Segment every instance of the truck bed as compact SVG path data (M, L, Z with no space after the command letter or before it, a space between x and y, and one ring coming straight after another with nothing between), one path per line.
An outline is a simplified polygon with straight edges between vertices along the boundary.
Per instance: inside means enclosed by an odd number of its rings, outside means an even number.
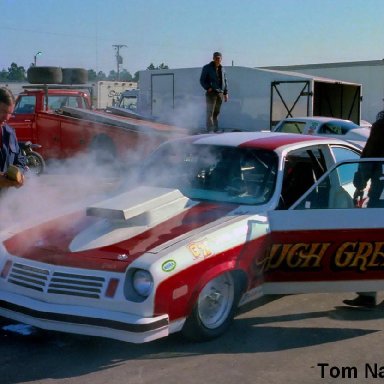
M116 114L100 111L93 111L79 108L63 107L61 113L66 116L69 116L84 120L91 121L127 129L148 134L152 132L158 134L172 134L172 138L175 135L185 135L189 133L187 129L161 123L154 122L137 117L137 118L119 115L114 115Z

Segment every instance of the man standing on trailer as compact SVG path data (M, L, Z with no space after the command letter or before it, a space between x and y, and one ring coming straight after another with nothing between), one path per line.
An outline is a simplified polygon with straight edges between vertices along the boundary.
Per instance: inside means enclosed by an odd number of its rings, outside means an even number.
M221 64L222 56L220 52L214 52L212 61L203 67L200 78L200 83L206 92L206 128L208 132L218 132L218 118L223 100L226 102L228 101L228 85L225 71Z

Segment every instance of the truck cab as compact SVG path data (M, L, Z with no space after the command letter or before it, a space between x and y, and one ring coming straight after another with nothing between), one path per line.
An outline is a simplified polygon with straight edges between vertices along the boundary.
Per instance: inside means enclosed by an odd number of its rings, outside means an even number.
M91 109L91 96L89 91L80 89L74 86L64 86L36 85L34 86L26 86L23 91L18 95L16 99L14 111L9 123L15 130L19 141L27 141L38 142L38 133L34 126L36 118L36 114L43 111L53 111L62 109L64 107L72 107L86 109Z

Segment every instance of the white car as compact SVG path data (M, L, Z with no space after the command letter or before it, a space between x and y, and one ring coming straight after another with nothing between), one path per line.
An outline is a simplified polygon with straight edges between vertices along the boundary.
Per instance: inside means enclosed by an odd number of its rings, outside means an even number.
M372 123L368 122L370 121L364 120L360 120L360 127L370 128L369 129L372 127Z
M311 134L324 136L343 139L353 143L360 147L364 147L370 133L370 129L367 127L363 127L356 124L349 120L328 117L314 116L312 117L302 117L286 118L280 121L272 130L276 132Z
M29 228L16 230L0 244L0 316L44 329L106 337L129 342L140 343L157 339L178 331L191 340L208 340L223 334L230 325L238 308L265 295L318 292L379 290L384 288L383 261L384 257L383 222L376 209L354 209L352 181L361 155L359 149L346 141L312 136L265 132L231 133L190 136L163 144L137 169L138 186L131 177L127 191L72 213Z

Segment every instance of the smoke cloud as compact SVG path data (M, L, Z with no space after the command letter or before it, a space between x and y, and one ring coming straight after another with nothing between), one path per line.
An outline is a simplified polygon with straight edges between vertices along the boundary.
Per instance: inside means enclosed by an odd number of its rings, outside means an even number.
M135 172L144 159L162 142L174 137L180 137L180 129L174 134L170 132L152 136L147 127L145 134L133 135L132 145L122 152L120 147L119 155L116 161L100 163L95 157L98 153L97 148L93 154L81 154L65 160L50 161L47 166L47 170L44 174L37 176L31 173L26 174L24 185L20 189L13 188L5 189L0 192L0 240L27 227L35 225L44 221L82 209L96 202L133 188L139 184L140 176Z
M67 162L56 163L49 166L46 174L39 176L30 173L26 173L24 186L17 188L10 188L2 191L0 197L0 210L2 219L0 223L0 234L5 237L21 229L52 218L56 216L72 212L79 209L97 200L115 192L119 186L119 177L108 175L106 170L95 166L84 156L79 156Z

